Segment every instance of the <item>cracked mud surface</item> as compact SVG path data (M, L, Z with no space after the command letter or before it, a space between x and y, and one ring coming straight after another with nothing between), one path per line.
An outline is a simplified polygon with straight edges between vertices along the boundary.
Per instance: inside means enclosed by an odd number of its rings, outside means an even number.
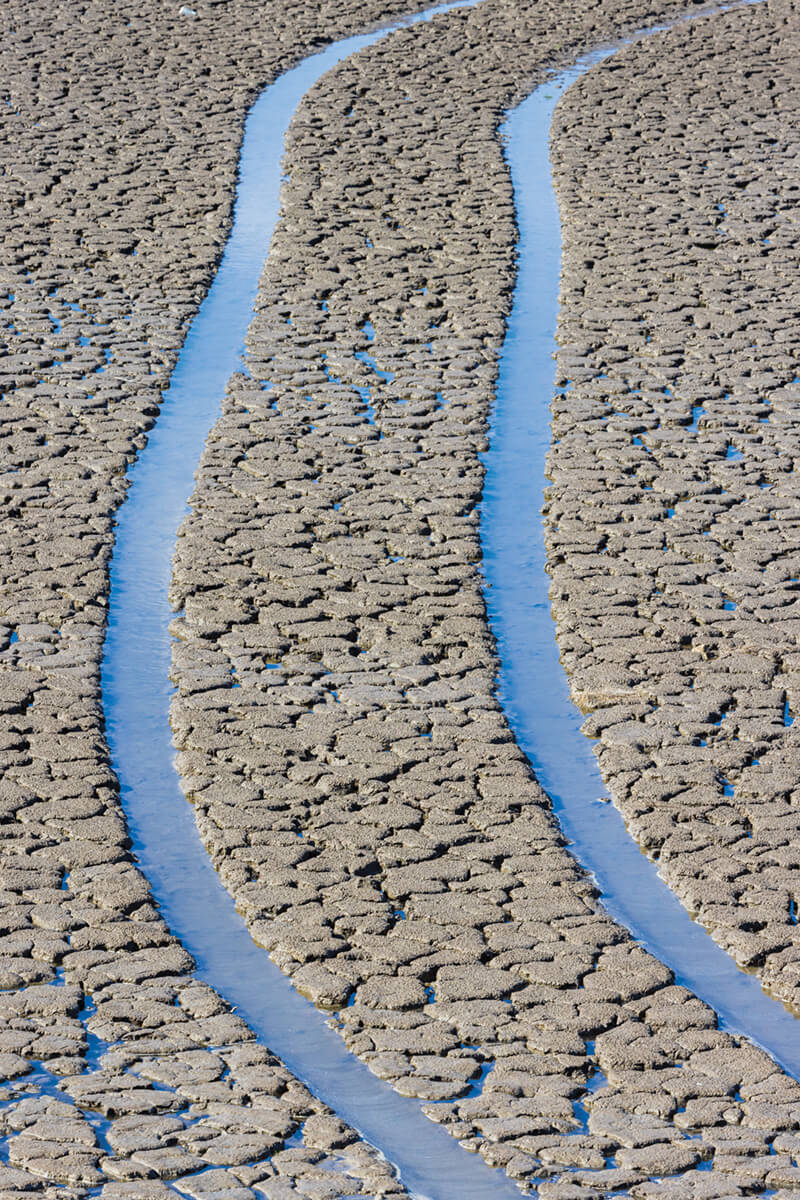
M543 63L655 15L650 5L629 3L576 14L565 34L562 7L494 5L428 33L409 34L338 73L305 108L292 145L292 239L280 235L250 339L252 382L237 378L204 465L196 519L186 528L177 588L190 594L177 667L183 690L175 715L185 771L214 859L259 938L305 991L338 1012L347 1041L380 1074L429 1103L432 1116L519 1180L538 1179L542 1197L605 1194L720 1196L794 1185L800 1091L762 1054L716 1031L711 1014L597 909L589 883L567 854L492 696L492 656L479 589L475 513L486 415L513 270L512 198L491 129L505 102L522 94ZM327 7L197 3L197 21L146 1L86 6L67 22L44 6L7 4L3 59L2 316L10 348L3 360L2 769L0 1033L0 1196L127 1197L391 1196L403 1194L376 1154L311 1097L213 992L193 977L191 959L165 929L133 860L103 739L98 681L113 509L123 497L125 465L142 446L187 324L209 281L227 229L242 113L262 83L327 35L418 4ZM316 130L351 122L358 140L321 148L342 157L318 174ZM406 147L391 169L383 129ZM242 694L231 704L231 665Z
M280 5L198 4L199 18L185 20L155 3L92 5L61 15L53 7L15 3L4 6L2 119L4 143L3 207L0 276L6 354L2 361L2 600L0 662L2 846L0 850L0 1010L1 1014L0 1195L155 1197L166 1194L285 1197L405 1194L382 1160L308 1093L211 990L192 977L192 960L164 928L131 854L102 733L99 668L107 595L112 511L124 496L124 469L143 444L187 326L212 276L229 224L238 145L245 108L265 82L321 42L320 21L330 37L359 29L368 19L415 7L404 3L361 6L357 14L317 5L285 15Z
M664 879L723 947L796 1010L800 1005L800 943L796 911L800 892L798 712L797 593L800 564L795 467L798 454L797 200L800 178L795 133L800 105L798 12L793 4L726 15L628 50L580 81L559 105L554 122L554 168L566 232L554 431L546 530L559 644L575 698L589 714L583 729L598 740L599 765L632 834L657 860Z
M283 211L248 338L248 372L233 379L204 457L176 556L173 598L177 610L173 723L183 781L209 852L255 936L304 993L332 1012L348 1045L402 1093L421 1098L431 1118L542 1196L733 1196L795 1187L800 1089L761 1052L717 1030L714 1015L601 911L590 883L564 849L545 797L512 739L493 693L494 655L480 589L477 513L489 405L513 278L514 229L511 191L494 131L503 108L523 95L551 64L653 15L635 4L574 14L568 34L548 7L490 3L398 36L333 72L310 92L290 130ZM758 55L764 37L783 47L785 9L777 4L747 15L736 53Z

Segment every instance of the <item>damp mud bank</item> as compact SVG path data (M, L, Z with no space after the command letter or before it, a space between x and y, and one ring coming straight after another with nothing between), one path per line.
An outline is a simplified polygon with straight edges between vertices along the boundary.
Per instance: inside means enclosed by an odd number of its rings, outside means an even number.
M578 14L568 46L557 21L540 8L510 11L487 0L471 11L394 35L325 76L304 98L289 129L282 209L247 335L245 365L230 381L197 471L195 492L177 544L170 592L176 610L171 717L181 781L211 860L252 935L302 992L329 1013L349 1049L469 1148L545 1198L597 1189L650 1196L682 1186L697 1195L752 1186L725 1169L730 1125L737 1145L781 1146L797 1124L800 1088L765 1052L718 1026L715 1013L597 903L597 886L567 851L546 797L514 739L495 693L494 646L485 619L478 533L488 421L514 278L514 197L495 131L505 111L585 47L636 30L641 12ZM792 1157L757 1165L758 1186L791 1177Z
M384 14L372 6L210 4L186 16L146 0L126 0L57 22L49 6L8 0L9 36L3 39L4 206L0 244L0 319L13 352L2 360L3 589L0 640L2 739L0 1192L147 1200L168 1196L407 1196L389 1163L303 1086L301 1052L319 1047L319 1089L337 1098L379 1137L417 1194L503 1195L517 1183L549 1200L603 1194L710 1197L796 1188L799 1088L766 1054L717 1026L716 1015L597 904L596 885L570 854L497 701L479 563L478 521L487 426L515 270L513 195L494 132L503 112L557 65L659 16L648 3L486 3L398 34L339 66L302 100L290 132L283 210L239 368L240 334L227 346L230 381L190 378L188 410L215 387L224 412L210 435L176 556L173 719L180 775L214 866L256 941L340 1030L337 1036L275 971L269 995L298 1073L281 1064L225 998L229 982L263 1016L241 967L265 962L221 893L227 925L213 933L202 906L218 879L168 827L158 848L165 911L186 888L185 929L202 971L167 926L135 861L105 740L100 680L114 514L228 230L241 118L256 89L327 36ZM623 809L629 774L659 781L664 793L636 797L629 823L685 899L745 961L793 988L792 693L794 308L777 285L797 277L789 210L796 83L790 28L797 6L778 2L626 56L570 95L556 142L566 235L556 453L548 531L563 659L603 746L602 769ZM130 779L169 757L165 661L159 678L133 684L163 705L158 733L130 741ZM685 229L675 219L675 181L654 199L645 186L660 167L686 179L695 166L706 179ZM590 202L612 178L628 190L607 230ZM223 963L218 995L202 975L227 938L241 938L242 959ZM663 230L689 274L663 289ZM599 260L654 288L652 314ZM640 130L658 134L656 158L633 180ZM130 665L149 656L141 616L123 646ZM699 537L683 488L687 475L710 521ZM599 518L594 544L575 541L575 509ZM150 554L132 567L156 591L167 579ZM465 1155L418 1115L426 1114L508 1179ZM160 555L173 550L157 504L149 513ZM184 412L176 420L181 469L193 461ZM635 622L648 618L663 628L656 658ZM689 386L679 350L688 336L700 379ZM688 160L674 110L693 112ZM760 603L775 582L781 622ZM645 662L620 661L608 633ZM162 793L141 823L158 830ZM595 168L603 187L570 190ZM638 594L656 552L657 584ZM777 156L787 192L770 188ZM191 481L172 494L178 520ZM635 495L639 522L616 505ZM599 623L585 579L602 595ZM688 288L702 266L703 296ZM733 139L750 158L731 162Z

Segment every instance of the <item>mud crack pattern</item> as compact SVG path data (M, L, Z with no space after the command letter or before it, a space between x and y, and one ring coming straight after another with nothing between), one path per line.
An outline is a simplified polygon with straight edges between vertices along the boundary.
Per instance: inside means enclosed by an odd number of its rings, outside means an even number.
M513 277L513 198L495 132L501 113L557 63L654 15L635 5L574 13L566 33L562 9L487 2L477 10L397 35L330 74L309 94L291 128L283 209L248 338L248 372L232 379L221 419L210 438L176 556L173 600L177 610L173 720L183 781L209 852L254 934L303 992L333 1011L349 1047L463 1141L546 1198L603 1195L723 1196L793 1187L800 1090L761 1053L717 1030L714 1015L602 912L590 882L564 848L545 797L512 739L493 693L494 659L480 587L477 517L487 417ZM783 10L776 6L749 15L744 47L761 31L781 43Z
M559 644L576 701L589 713L583 729L597 739L600 767L633 836L657 860L663 877L721 945L795 1010L800 1000L798 805L800 783L794 714L798 711L797 595L800 560L797 514L797 408L800 392L795 281L799 262L796 201L800 178L794 134L800 106L797 8L776 3L767 15L755 9L731 14L628 49L578 83L559 106L554 122L554 164L566 233L558 360L561 388L556 400L546 531Z
M196 18L154 4L123 2L62 9L54 5L6 4L2 45L4 172L0 276L6 352L2 360L2 600L0 664L2 845L0 852L2 1070L0 1195L155 1197L164 1194L247 1196L403 1194L385 1163L302 1087L213 992L193 978L191 959L167 931L134 864L103 736L99 683L113 511L125 494L125 467L142 447L190 318L210 281L229 225L238 145L246 107L266 81L320 44L320 20L332 37L413 4L360 6L358 13L295 5L290 18L277 5L198 4Z

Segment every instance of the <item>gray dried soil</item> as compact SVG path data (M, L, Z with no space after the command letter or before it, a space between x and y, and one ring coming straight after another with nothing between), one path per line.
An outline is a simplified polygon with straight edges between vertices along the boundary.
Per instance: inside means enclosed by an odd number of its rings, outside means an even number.
M488 2L478 9L397 35L327 76L307 97L291 128L283 211L248 338L248 376L234 377L206 451L175 563L176 646L173 721L183 781L209 852L257 940L312 1000L333 1011L350 1048L473 1149L552 1200L601 1195L720 1197L796 1187L800 1089L760 1052L717 1030L714 1015L603 913L590 883L570 856L492 693L495 663L480 587L477 519L488 412L513 277L514 232L511 190L495 131L500 114L559 60L652 16L644 4L574 7ZM710 91L734 70L756 90L767 43L778 96L791 91L780 62L789 62L790 7L775 3L727 18L721 45L706 22L697 34L674 34L676 78L685 42L706 37L702 66ZM660 79L667 42L625 53L625 69ZM634 109L625 119L649 136L649 111ZM608 135L594 122L580 151ZM714 109L723 146L729 111ZM679 188L683 158L670 164Z
M599 765L631 832L658 862L662 876L719 943L779 997L800 1011L800 807L798 603L800 566L798 487L800 372L797 210L800 34L795 4L728 15L633 48L579 82L558 107L553 158L566 231L558 369L565 391L556 397L547 528L553 604L562 656L576 701L589 713L584 729L598 740Z
M0 747L0 1018L1 1195L83 1196L96 1187L106 1199L174 1195L167 1179L192 1196L284 1197L293 1183L301 1195L401 1194L385 1162L314 1100L217 996L193 977L191 959L165 928L132 859L103 734L98 673L107 600L112 511L124 496L126 466L142 446L187 326L210 280L230 222L236 158L245 109L264 83L327 37L341 36L387 13L422 6L411 1L360 4L348 11L330 3L285 6L275 3L197 3L198 18L179 19L178 6L143 0L64 6L8 0L0 42L3 160L0 254L0 315L8 351L2 359L0 697L3 726Z

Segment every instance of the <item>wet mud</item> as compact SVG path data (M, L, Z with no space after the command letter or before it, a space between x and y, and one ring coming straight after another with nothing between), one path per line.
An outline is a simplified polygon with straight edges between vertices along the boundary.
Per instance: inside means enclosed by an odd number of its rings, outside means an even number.
M483 1158L551 1199L609 1194L717 1196L793 1188L800 1091L763 1053L716 1030L714 1016L596 906L592 884L570 856L493 695L494 664L478 573L477 515L488 410L513 279L514 227L511 191L494 130L503 110L541 78L545 68L665 11L634 2L566 13L563 6L487 3L480 10L401 35L326 80L302 107L291 138L284 222L262 282L245 373L231 381L177 556L174 595L179 617L174 724L183 779L214 862L255 935L305 994L334 1013L349 1048ZM4 9L2 319L10 350L2 361L3 579L0 703L2 707L2 1054L0 1196L206 1197L403 1196L389 1166L303 1087L220 997L194 977L192 960L167 929L135 864L105 743L99 683L114 510L125 495L125 469L144 443L189 321L209 284L228 228L243 112L265 82L318 44L411 4L340 7L199 3L186 13L145 1L77 9L67 20L45 7L12 3ZM787 6L772 4L740 53L783 36Z

